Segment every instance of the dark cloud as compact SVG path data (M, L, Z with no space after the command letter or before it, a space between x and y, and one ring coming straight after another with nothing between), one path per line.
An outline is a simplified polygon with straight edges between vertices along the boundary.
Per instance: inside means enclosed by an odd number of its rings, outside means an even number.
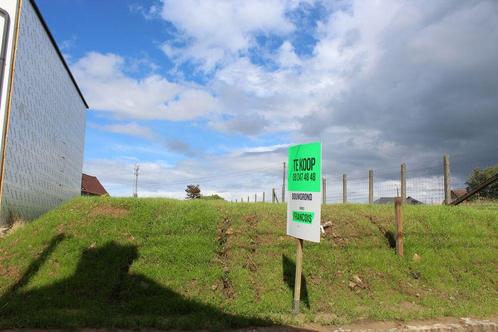
M183 141L175 139L167 139L165 142L166 147L172 152L179 153L187 156L191 156L195 155L195 154L191 146L187 143Z
M222 129L228 132L235 133L240 133L245 135L252 136L262 133L265 128L266 123L266 119L261 115L255 112L251 114L244 113L244 114L237 115L232 119L227 121L222 124L223 128Z
M442 153L458 156L453 169L461 175L468 173L473 167L498 162L498 1L468 2L448 2L423 12L427 17L419 21L423 24L385 32L380 42L382 54L372 71L368 75L352 76L348 91L330 102L326 108L304 118L303 133L310 137L318 137L327 142L334 160L340 159L344 168L365 167L370 164L378 168L403 161L427 167L439 163ZM348 128L347 133L333 133L330 128ZM387 151L383 145L394 144Z

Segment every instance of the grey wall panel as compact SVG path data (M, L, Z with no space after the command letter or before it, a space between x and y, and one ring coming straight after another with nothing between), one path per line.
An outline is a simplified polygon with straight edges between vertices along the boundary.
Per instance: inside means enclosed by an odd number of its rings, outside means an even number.
M0 223L5 222L9 215L26 219L34 218L67 200L80 194L84 143L86 108L57 53L30 2L24 0L21 13L19 38L17 50L10 120L7 137L4 182Z

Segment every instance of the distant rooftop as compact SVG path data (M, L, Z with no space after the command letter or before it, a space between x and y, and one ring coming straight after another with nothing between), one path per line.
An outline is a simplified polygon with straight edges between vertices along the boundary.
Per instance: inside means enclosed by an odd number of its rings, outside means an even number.
M456 199L461 197L467 194L467 189L463 188L459 188L461 189L452 189L451 191L451 195L452 199Z
M100 196L107 195L108 195L108 193L100 182L95 176L91 176L86 174L82 174L81 191L82 195Z
M374 204L394 204L395 197L382 197L374 201ZM423 203L417 200L410 196L406 198L406 203L414 205L423 204Z

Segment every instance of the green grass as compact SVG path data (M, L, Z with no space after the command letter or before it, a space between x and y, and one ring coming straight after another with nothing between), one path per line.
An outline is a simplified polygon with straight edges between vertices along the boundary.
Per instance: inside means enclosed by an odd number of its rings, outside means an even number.
M255 325L320 323L325 324L343 324L361 320L406 320L453 316L489 317L498 315L498 205L445 207L441 206L405 206L405 258L396 257L384 234L394 230L393 206L329 205L322 209L322 220L333 222L319 245L305 242L301 316L291 316L294 275L295 241L285 235L285 206L281 204L247 204L200 200L192 202L158 199L79 198L0 239L0 328L24 327L43 328L108 327L138 328L143 327L188 329L193 328L219 329ZM352 288L350 282L358 278L362 281ZM414 254L420 255L420 260L413 260Z

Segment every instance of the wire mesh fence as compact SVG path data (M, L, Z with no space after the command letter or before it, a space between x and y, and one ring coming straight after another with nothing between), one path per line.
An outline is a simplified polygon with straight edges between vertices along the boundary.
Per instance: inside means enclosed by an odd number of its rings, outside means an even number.
M405 182L402 179L401 164L379 169L349 169L347 173L324 171L324 203L329 204L344 203L375 204L392 203L395 197L404 197L407 203L414 204L444 204L446 199L453 200L451 189L465 189L465 180L461 177L452 177L448 166L447 182L445 179L445 170L442 156L434 156L432 165L426 161L417 163L407 164L404 173ZM204 173L189 177L175 176L173 181L159 181L153 177L148 178L144 173L139 186L147 187L153 194L168 189L167 193L176 192L181 192L181 187L189 183L200 184L202 188L218 188L213 190L229 201L236 202L282 202L286 192L284 177L287 173L281 163L267 164L263 167L243 169L222 173ZM468 155L463 153L452 157L451 168L471 169ZM495 156L498 149L494 149L478 152L491 156ZM257 179L249 188L246 178L252 176ZM495 158L490 156L490 163L495 163ZM223 182L222 189L217 183Z
M353 178L346 177L346 185L344 189L344 180L343 176L331 176L327 177L326 182L327 188L326 203L370 203L379 204L391 202L394 197L402 196L401 174L392 174L391 177L385 175L381 178L376 178L375 173L373 171L372 188L370 188L370 183L367 172L364 178L357 177ZM419 202L425 204L442 204L445 198L444 191L444 175L420 176L411 177L407 171L406 182L406 197L409 202L415 204ZM372 197L370 199L370 192Z
M355 176L351 177L346 174L329 174L325 176L324 203L329 204L346 203L369 204L384 204L393 203L395 197L404 197L407 204L425 204L436 205L445 203L446 195L450 194L451 188L445 188L444 171L444 165L440 161L440 165L410 169L409 165L404 165L404 172L402 164L398 168L384 169L379 171L373 170L356 171L352 172ZM266 201L281 202L282 184L274 187L276 198L271 191L265 193ZM262 195L231 199L235 202L251 202L262 201ZM459 187L465 185L461 180L453 181L453 186ZM451 177L448 181L448 187L452 184ZM365 176L358 176L361 172ZM447 189L448 194L444 194Z

